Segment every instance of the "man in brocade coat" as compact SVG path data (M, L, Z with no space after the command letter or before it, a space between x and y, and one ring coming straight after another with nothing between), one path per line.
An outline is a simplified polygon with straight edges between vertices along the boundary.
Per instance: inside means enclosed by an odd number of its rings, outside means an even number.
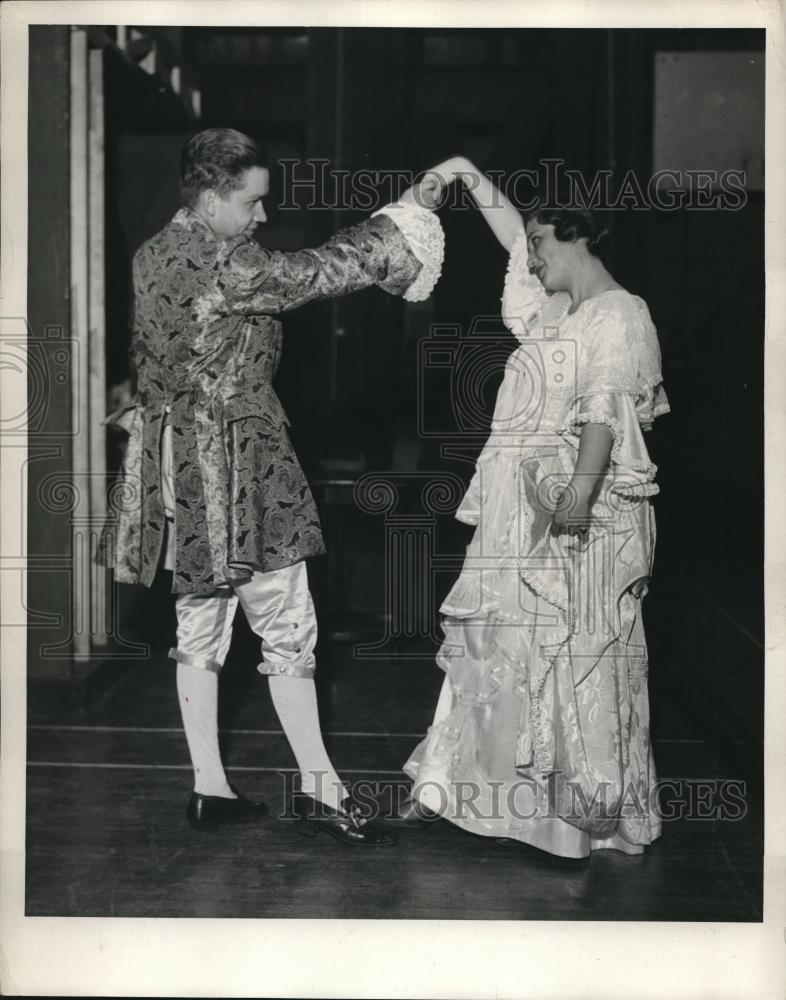
M265 807L240 795L227 781L219 753L217 727L218 676L229 648L233 617L239 602L262 643L261 673L268 675L272 700L299 765L302 793L296 804L304 833L323 829L341 841L360 844L392 843L394 838L362 820L328 758L320 732L314 683L316 624L304 559L324 551L316 506L287 434L288 421L272 386L281 351L281 326L275 315L312 300L342 295L374 284L413 300L427 297L439 274L443 239L437 218L415 205L411 193L365 222L341 232L318 249L288 253L264 251L253 238L254 226L266 220L263 204L270 178L258 145L231 129L209 129L188 139L181 157L183 207L165 228L140 248L134 259L135 318L132 354L138 374L138 393L127 407L107 419L129 431L129 441L101 556L119 581L150 586L160 565L172 570L177 616L177 647L169 652L176 662L179 700L196 781L186 814L194 829L213 829L221 823L251 821L265 814ZM311 810L306 821L303 800Z

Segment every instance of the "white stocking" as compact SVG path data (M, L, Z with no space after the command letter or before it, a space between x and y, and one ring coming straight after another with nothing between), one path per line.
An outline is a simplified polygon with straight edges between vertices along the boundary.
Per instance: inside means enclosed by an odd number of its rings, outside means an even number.
M220 757L218 737L218 675L210 670L177 663L177 687L182 718L194 772L194 791L204 795L234 798L234 794L228 784Z
M340 803L348 794L335 771L324 746L319 723L316 689L313 679L272 674L269 678L270 693L281 724L297 762L301 777L301 789L306 793L335 809L341 808Z

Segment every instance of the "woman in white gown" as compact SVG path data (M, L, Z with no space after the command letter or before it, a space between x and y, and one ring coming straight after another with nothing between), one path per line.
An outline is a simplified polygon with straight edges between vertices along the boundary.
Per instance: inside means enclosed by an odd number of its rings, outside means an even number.
M521 841L563 857L583 857L600 847L638 854L660 834L650 736L647 682L648 662L640 608L653 563L655 524L649 498L659 490L642 433L669 407L661 384L659 343L645 302L618 286L601 261L606 236L590 211L541 208L525 218L467 161L459 157L435 168L446 184L458 177L469 186L491 228L510 253L502 303L503 319L520 343L509 359L498 396L490 435L456 518L477 526L460 575L441 607L446 638L436 660L446 675L432 727L403 768L414 779L413 800L472 833Z

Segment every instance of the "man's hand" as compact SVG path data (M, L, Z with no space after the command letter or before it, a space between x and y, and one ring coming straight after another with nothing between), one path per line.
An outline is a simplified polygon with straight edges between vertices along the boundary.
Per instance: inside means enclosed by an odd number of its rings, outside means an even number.
M408 189L399 197L399 202L406 204L414 204L429 210L433 210L440 204L445 187L444 179L437 173L429 172L419 182Z
M457 156L444 161L429 169L421 180L410 188L398 200L405 203L414 203L424 208L431 210L439 206L448 187L460 177L469 176L474 169L471 163L463 157Z

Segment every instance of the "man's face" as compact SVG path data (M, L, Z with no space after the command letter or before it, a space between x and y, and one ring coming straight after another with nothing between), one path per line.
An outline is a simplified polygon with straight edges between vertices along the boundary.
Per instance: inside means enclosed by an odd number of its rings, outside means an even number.
M204 215L213 232L222 237L236 236L244 232L252 232L257 224L267 221L262 199L269 193L269 170L259 167L251 167L244 176L241 186L231 191L224 197L211 192L211 196L206 199Z

